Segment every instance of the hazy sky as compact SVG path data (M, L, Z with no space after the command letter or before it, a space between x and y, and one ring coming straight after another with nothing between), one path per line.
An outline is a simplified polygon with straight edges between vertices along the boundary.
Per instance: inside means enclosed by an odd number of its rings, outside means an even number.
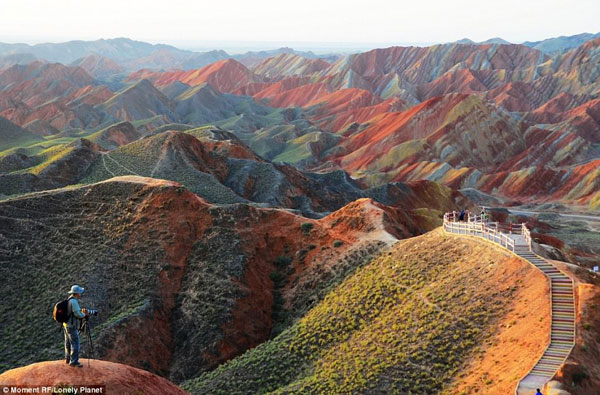
M426 43L454 41L466 37L479 41L498 36L512 42L533 41L555 36L600 31L600 0L506 0L502 1L440 0L385 1L381 0L308 0L296 1L274 0L251 0L189 1L175 0L147 1L109 0L96 1L86 0L14 0L1 2L0 21L0 42L39 42L122 37L192 47L198 42L217 41L329 42L380 43Z

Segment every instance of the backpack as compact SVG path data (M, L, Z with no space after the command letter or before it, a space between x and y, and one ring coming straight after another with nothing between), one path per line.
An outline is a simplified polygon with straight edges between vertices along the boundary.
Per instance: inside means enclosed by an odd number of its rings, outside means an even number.
M72 314L68 314L68 307L71 297L68 298L55 304L53 311L53 317L56 322L63 323L67 323L70 318Z

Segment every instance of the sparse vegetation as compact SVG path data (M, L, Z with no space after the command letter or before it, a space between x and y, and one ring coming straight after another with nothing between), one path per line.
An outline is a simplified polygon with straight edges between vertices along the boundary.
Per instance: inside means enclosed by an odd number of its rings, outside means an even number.
M484 338L487 329L502 311L504 305L514 288L499 291L476 285L485 280L485 272L480 269L488 265L473 252L470 242L449 237L445 241L432 234L399 243L390 254L384 254L345 280L299 321L273 339L210 372L184 383L184 388L194 393L221 393L233 394L270 392L279 393L357 393L361 392L384 393L436 393L443 389L460 369L464 360ZM442 248L447 254L437 254Z
M246 200L235 194L231 189L224 185L211 174L198 170L188 159L183 159L174 153L170 159L165 162L161 155L163 149L167 143L168 132L145 139L139 140L116 149L96 160L92 166L88 175L83 179L82 183L91 183L101 181L115 176L134 175L166 179L179 182L191 191L211 202L228 203L237 203L246 202ZM192 137L186 136L188 141Z
M585 369L586 368L580 367L581 370L579 370L573 373L572 378L574 384L576 385L580 385L583 381L588 379L589 377Z
M271 336L274 337L284 330L283 321L285 321L286 313L284 306L285 300L282 295L282 289L287 284L289 276L294 272L294 268L289 266L292 262L292 258L288 256L283 255L276 258L274 263L276 268L277 269L270 274L270 278L273 282L273 299L272 312L273 326L271 332Z
M308 235L313 228L314 226L313 224L309 222L306 222L301 224L301 228L302 232L306 235Z
M175 357L170 361L178 375L171 378L177 381L197 375L199 366L210 366L204 358L223 337L222 325L232 320L232 311L236 303L247 291L238 284L244 273L246 255L238 248L239 236L231 226L238 214L235 208L214 208L210 228L205 231L201 240L191 239L189 255L184 255L185 276L177 283L182 268L167 252L178 240L172 226L186 225L182 216L174 222L173 215L179 215L173 206L188 202L184 196L178 201L172 198L185 192L180 188L118 182L35 194L25 198L7 200L0 204L0 214L12 231L0 235L0 276L10 284L19 284L19 293L12 287L0 287L0 313L6 321L0 328L0 371L44 360L54 360L63 356L62 332L50 316L53 304L65 297L72 284L78 283L87 289L82 302L83 307L97 308L101 313L92 319L96 356L102 358L105 351L116 347L119 334L133 327L139 336L128 341L122 362L150 369L163 375L169 375L168 365L158 372L156 358L148 350L160 349L162 343L156 339L156 316L173 324L173 348ZM164 281L170 281L178 286L178 294L163 293ZM160 202L161 193L171 194L164 204ZM182 232L192 232L187 226ZM88 352L83 344L83 356ZM171 306L164 310L165 303Z
M73 198L83 195L87 190L69 190L60 198L51 194L35 199L22 199L5 201L0 206L0 212L11 225L12 230L0 237L3 263L0 267L0 276L9 283L18 284L21 291L15 292L13 287L0 287L0 313L5 323L0 328L0 370L48 359L56 359L62 355L62 333L56 323L52 321L51 310L54 303L66 297L66 293L72 284L79 283L88 289L81 305L99 309L101 315L93 318L94 336L109 332L115 325L140 313L147 300L156 300L150 290L156 287L158 272L163 264L163 256L157 240L148 240L142 245L132 242L127 250L125 244L132 234L131 218L133 214L131 203L126 199L114 199L115 194L123 193L126 197L134 192L132 186L122 185L114 188L112 197L101 187L87 194L85 199ZM102 216L102 221L91 220L95 216Z
M278 268L282 268L286 267L292 262L292 258L288 256L283 255L276 258L274 263Z

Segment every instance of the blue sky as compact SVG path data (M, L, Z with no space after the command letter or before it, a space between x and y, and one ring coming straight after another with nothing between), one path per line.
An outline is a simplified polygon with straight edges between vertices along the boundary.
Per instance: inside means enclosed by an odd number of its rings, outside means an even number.
M512 42L533 41L555 36L600 31L600 0L563 1L507 0L501 2L461 0L455 1L399 1L367 0L362 2L334 0L275 1L271 0L184 1L180 0L144 1L114 1L32 0L3 2L0 17L0 42L39 42L124 37L147 41L168 43L183 47L197 47L202 43L229 42L233 47L238 42L273 42L279 44L306 42L308 48L318 42L333 43L381 44L434 43L454 41L466 37L479 41L498 36Z

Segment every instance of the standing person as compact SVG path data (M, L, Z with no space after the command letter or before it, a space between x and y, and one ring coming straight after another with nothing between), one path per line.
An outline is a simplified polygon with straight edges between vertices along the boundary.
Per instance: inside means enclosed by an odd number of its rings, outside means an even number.
M65 357L66 363L73 367L84 367L79 361L79 355L80 345L79 330L82 319L88 316L87 311L79 307L79 300L84 291L84 288L74 284L69 292L70 295L68 299L68 310L69 318L67 322L63 324L65 339Z
M540 391L539 387L537 390L536 388L536 394L534 395L543 395Z
M484 207L481 212L481 219L483 223L487 222L487 213Z
M464 221L466 212L464 208L460 213L459 217L459 221Z

